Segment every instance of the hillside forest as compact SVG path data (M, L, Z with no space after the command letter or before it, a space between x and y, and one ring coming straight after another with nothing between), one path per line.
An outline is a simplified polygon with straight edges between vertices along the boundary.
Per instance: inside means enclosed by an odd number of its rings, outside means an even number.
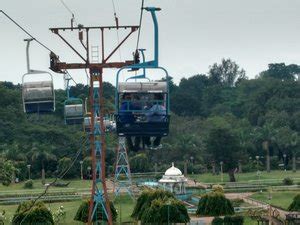
M287 65L283 63L273 63L268 65L268 69L260 73L253 79L248 78L245 70L239 67L237 63L230 59L222 59L221 63L216 63L209 67L207 74L199 74L182 78L179 84L175 84L170 77L170 94L171 114L170 135L162 140L162 148L154 150L148 149L137 151L129 151L131 171L135 173L159 171L163 171L174 162L177 167L183 170L185 163L188 173L199 173L210 172L217 174L222 163L223 170L229 174L231 181L235 181L235 173L260 170L286 169L296 171L297 159L300 155L300 83L297 76L300 72L300 65ZM56 111L52 114L24 114L22 109L21 90L21 85L6 81L0 83L0 180L8 185L12 175L20 180L28 179L28 164L31 168L31 178L49 177L55 177L71 165L72 161L76 159L75 166L66 174L64 178L75 178L80 176L80 170L79 161L83 161L84 176L87 180L90 176L90 161L87 137L80 125L68 126L64 124L63 108L66 97L66 90L56 89ZM106 164L108 176L113 174L117 136L113 133L106 133L107 147ZM114 101L114 86L109 83L104 83L105 113L112 112ZM71 96L84 99L88 96L89 87L81 83L71 87Z

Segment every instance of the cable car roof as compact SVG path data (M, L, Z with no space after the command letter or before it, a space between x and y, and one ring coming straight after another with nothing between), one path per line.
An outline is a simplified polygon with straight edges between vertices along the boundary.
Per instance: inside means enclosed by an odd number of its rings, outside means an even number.
M34 82L25 82L23 83L23 87L28 88L44 87L53 87L53 85L52 81L36 81Z
M167 82L163 81L157 81L153 82L120 82L118 85L118 92L124 93L127 92L151 92L155 93L160 92L167 92Z

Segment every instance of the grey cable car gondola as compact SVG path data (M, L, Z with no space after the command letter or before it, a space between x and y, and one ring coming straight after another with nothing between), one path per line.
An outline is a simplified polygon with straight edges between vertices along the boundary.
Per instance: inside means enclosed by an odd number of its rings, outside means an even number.
M22 94L23 108L25 113L34 113L51 112L55 112L55 95L53 83L53 78L50 73L45 71L35 70L30 69L29 52L29 48L30 42L34 39L25 39L27 42L26 52L27 58L27 73L23 75L22 80ZM37 78L46 76L45 75L49 78L41 80L40 79L32 80L33 77ZM27 82L27 78L30 78L31 80Z
M41 71L31 71L31 72L24 75L23 74L22 83L22 90L23 108L25 113L31 113L50 112L54 112L55 110L55 96L53 84L52 75L49 73ZM29 76L37 76L43 74L48 74L52 80L27 82L26 83L25 78Z
M83 120L83 116L84 112L83 103L81 99L77 98L70 98L66 100L64 105L65 119L65 123L69 125L72 124L82 124Z

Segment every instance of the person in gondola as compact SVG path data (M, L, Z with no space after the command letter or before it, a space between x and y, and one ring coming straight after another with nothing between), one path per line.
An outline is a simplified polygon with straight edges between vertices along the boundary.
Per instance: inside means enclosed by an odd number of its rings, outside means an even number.
M139 110L141 109L140 105L139 107L138 96L134 96L130 93L124 93L122 97L122 102L120 108L120 119L125 123L133 123L135 120L132 110ZM138 151L140 148L141 137L134 137L134 145L132 139L129 135L128 137L127 135L126 140L129 150L134 151Z
M155 93L154 96L154 103L149 109L146 114L148 123L149 122L161 122L165 120L166 116L166 109L164 105L163 104L164 97L162 93ZM155 136L152 144L153 148L158 148L162 145L160 145L161 140L161 136ZM144 140L144 142L148 147L152 145L151 144L150 137L145 137Z
M132 94L130 93L124 93L122 97L122 102L120 108L120 119L125 123L130 123L134 121L134 116L133 118L132 112L130 112L131 107L132 109L131 103L132 105Z

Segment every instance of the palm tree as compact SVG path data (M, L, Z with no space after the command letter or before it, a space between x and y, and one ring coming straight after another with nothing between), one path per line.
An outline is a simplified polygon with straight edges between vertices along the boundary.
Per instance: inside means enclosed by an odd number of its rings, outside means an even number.
M40 151L36 151L32 156L32 162L40 163L41 167L42 183L45 184L45 166L46 162L48 162L52 160L56 160L56 156L44 150Z
M296 156L298 151L299 151L298 147L299 139L298 133L294 131L287 126L285 126L278 129L277 137L276 137L278 145L285 153L288 153L292 154L292 160L293 168L293 172L296 172Z
M296 157L299 152L300 152L299 149L300 137L297 132L294 132L291 137L291 141L290 144L291 142L292 152L292 164L293 172L296 172L297 168L296 167Z
M262 149L265 151L266 155L266 166L267 172L269 172L271 171L270 166L270 145L275 142L276 131L272 123L268 123L266 122L262 127L258 127L255 129L256 139L259 140L262 146Z

